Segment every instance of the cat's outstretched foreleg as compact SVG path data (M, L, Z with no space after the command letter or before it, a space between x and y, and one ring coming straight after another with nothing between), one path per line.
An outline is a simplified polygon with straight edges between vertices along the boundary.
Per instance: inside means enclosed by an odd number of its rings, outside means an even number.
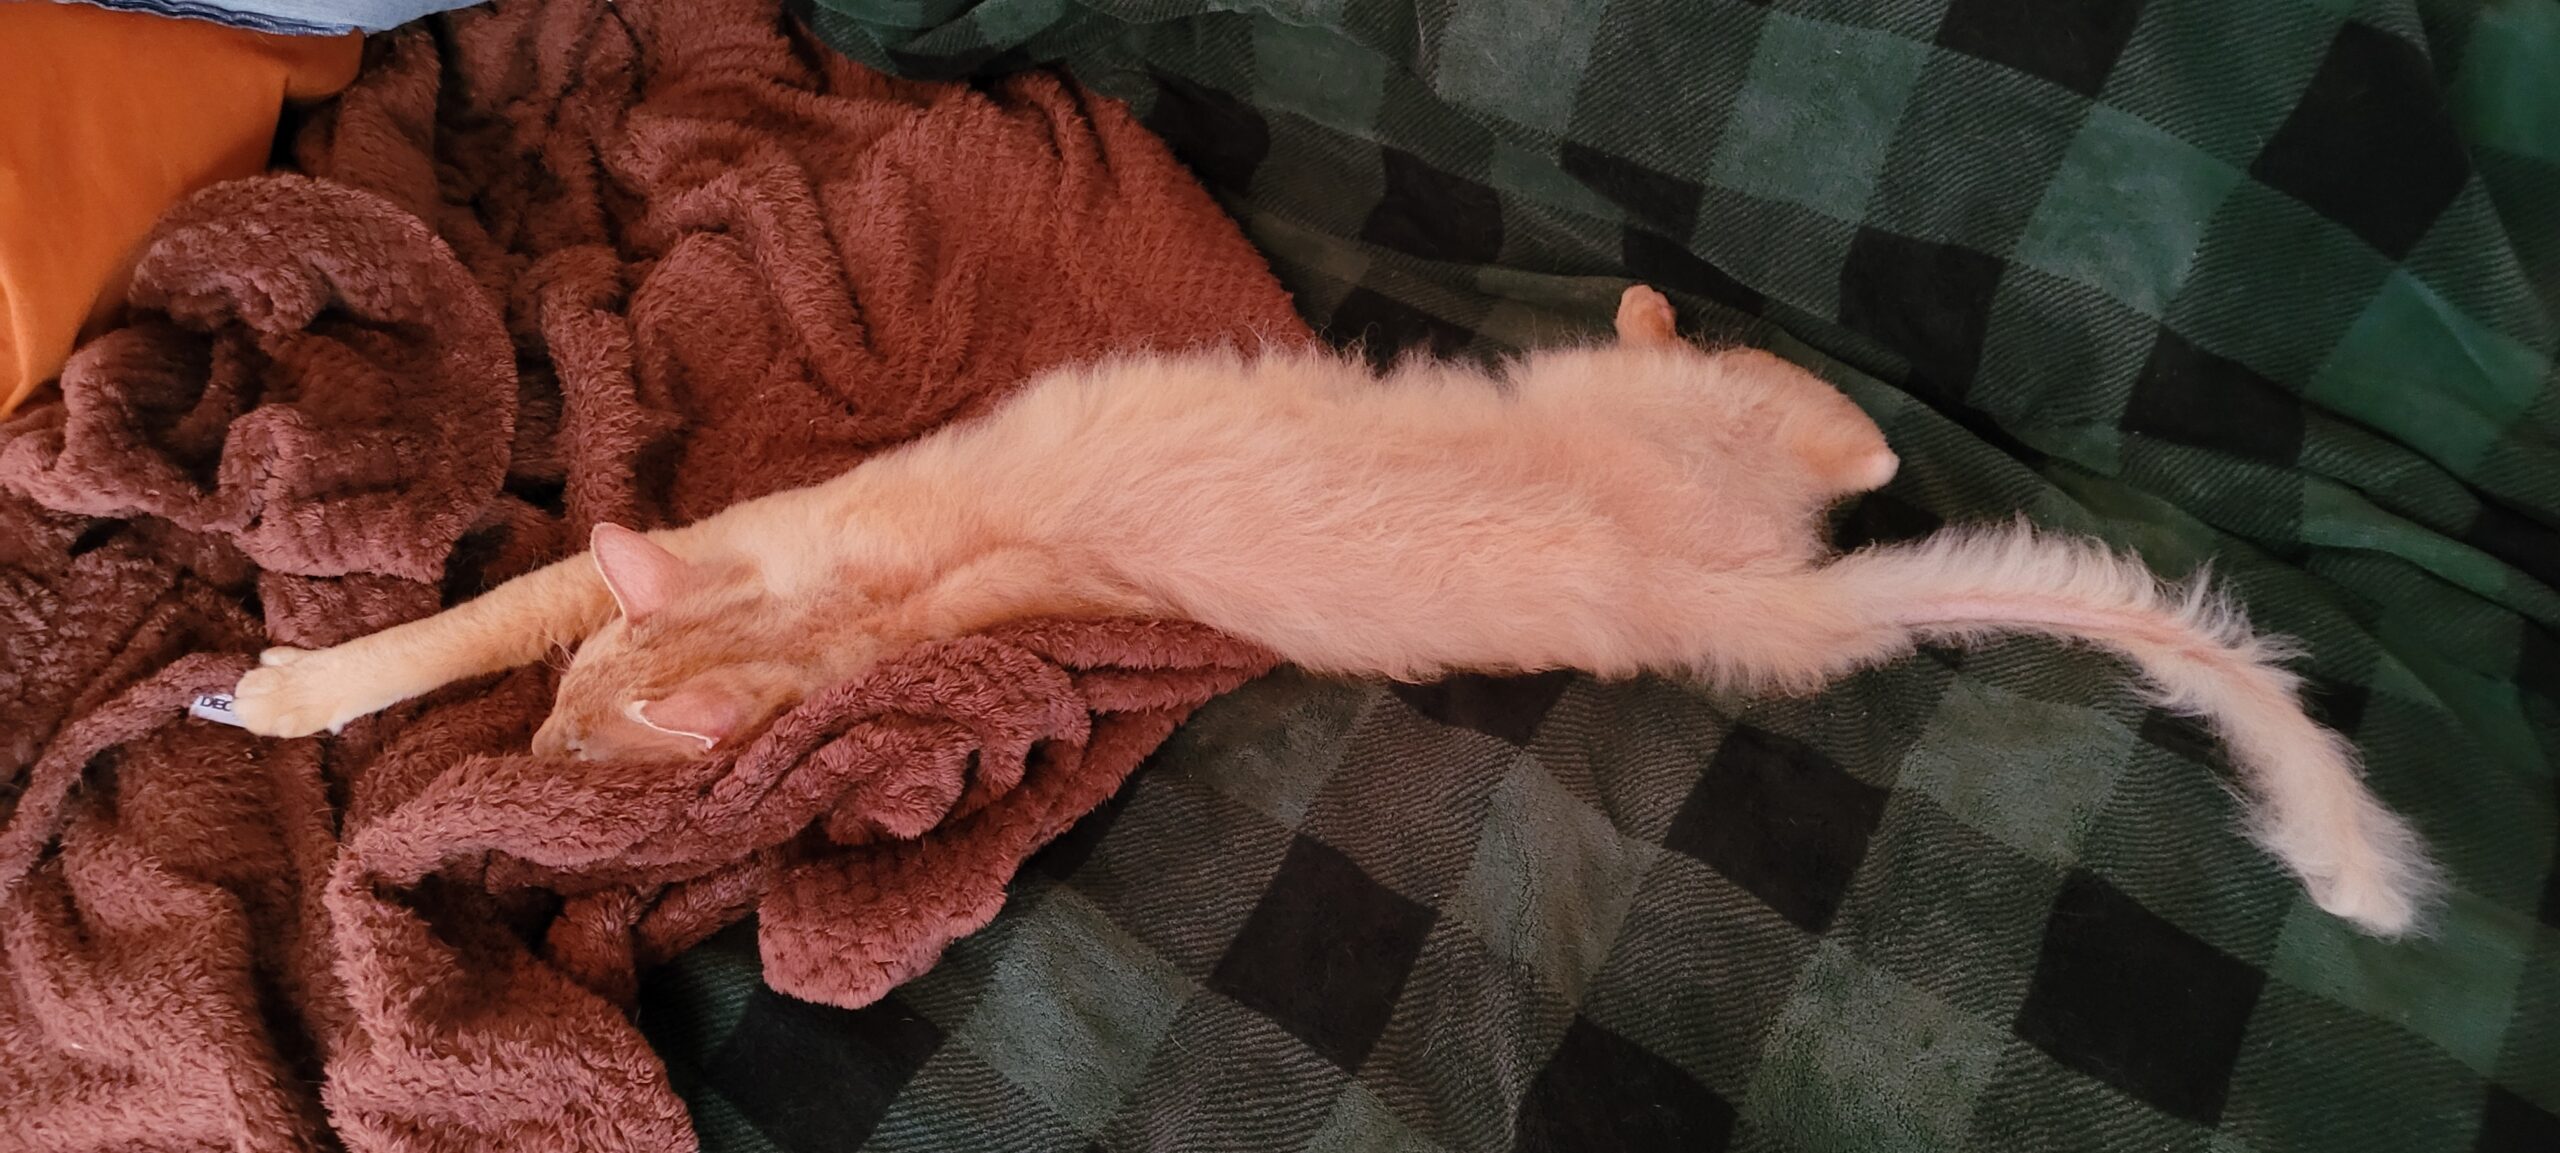
M439 613L325 649L269 648L233 691L233 709L248 729L263 736L296 737L340 729L353 719L461 679L532 663L554 649L581 641L613 618L617 604L592 551L574 556L508 581L487 593ZM734 513L693 525L644 535L684 554L701 555L739 517ZM634 541L643 535L615 526L598 526L599 548L609 532Z
M339 729L351 720L463 678L533 662L557 645L581 639L611 618L614 603L589 555L580 554L507 582L487 594L437 614L326 649L270 648L261 655L261 667L246 674L233 693L233 709L248 730L266 736L295 737Z

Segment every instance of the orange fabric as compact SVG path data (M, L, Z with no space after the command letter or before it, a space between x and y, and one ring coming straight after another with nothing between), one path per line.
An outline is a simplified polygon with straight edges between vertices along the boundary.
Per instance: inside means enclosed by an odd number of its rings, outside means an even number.
M136 249L163 211L190 193L221 180L263 172L283 103L331 94L354 79L361 52L361 36L285 38L208 23L35 0L0 0L0 164L0 417L57 374L85 326L114 312Z

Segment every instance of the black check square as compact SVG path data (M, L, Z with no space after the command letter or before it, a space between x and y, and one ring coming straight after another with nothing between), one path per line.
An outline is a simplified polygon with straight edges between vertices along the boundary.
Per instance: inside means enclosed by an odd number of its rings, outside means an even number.
M1563 170L1628 212L1633 218L1666 234L1686 240L1696 227L1704 191L1698 182L1664 173L1607 152L1569 141L1561 146L1559 160Z
M1629 1153L1716 1153L1726 1147L1737 1113L1730 1104L1670 1062L1578 1015L1520 1105L1515 1147L1525 1153L1579 1153L1586 1150L1617 1150Z
M2560 1117L2539 1108L2503 1087L2492 1085L2487 1092L2473 1153L2549 1153L2560 1148Z
M1258 111L1229 93L1160 71L1153 74L1156 87L1154 104L1142 121L1147 128L1166 140L1175 155L1211 189L1237 194L1249 191L1254 174L1271 150L1271 129Z
M1912 382L1921 393L1945 403L1961 404L1979 365L1995 296L2006 263L1993 256L1966 248L1921 240L1863 226L1852 240L1840 280L1840 320L1846 327L1879 341L1910 362Z
M1952 0L1937 34L1938 45L2013 68L2089 97L2097 97L2133 32L2140 13L2140 0Z
M1146 782L1145 774L1135 774L1123 787L1025 860L1024 869L1062 880L1071 877L1091 856L1107 835L1119 815L1130 807Z
M2461 539L2550 586L2560 587L2560 530L2492 501L2484 500Z
M2293 113L2257 157L2249 174L2337 222L2395 261L2408 255L2461 190L2471 173L2468 158L2427 58L2416 47L2386 32L2352 21L2343 24Z
M1621 229L1620 257L1629 277L1664 290L1694 294L1749 314L1759 314L1766 305L1766 297L1690 251L1685 243L1666 239L1639 225L1629 224Z
M2228 770L2221 744L2205 727L2202 721L2187 715L2155 707L2146 710L2137 731L2138 740L2195 763L2221 770Z
M876 1127L907 1082L942 1047L943 1031L893 995L861 1010L849 1011L785 996L759 984L716 1058L706 1064L705 1080L772 1141L797 1153L858 1147Z
M1482 184L1431 166L1417 156L1395 149L1382 149L1380 155L1384 192L1363 226L1360 239L1425 259L1466 263L1490 263L1501 255L1504 233L1501 197Z
M2302 445L2305 423L2302 400L2242 364L2199 348L2165 326L2160 328L2119 422L2125 431L2214 450L2283 467L2294 466Z
M1268 1017L1316 1051L1348 1071L1357 1069L1390 1019L1404 983L1437 916L1431 909L1377 883L1345 855L1303 834L1294 839L1276 876L1211 975L1209 987Z
M1466 327L1441 318L1367 286L1354 287L1335 307L1322 328L1326 337L1338 344L1359 344L1372 364L1384 370L1400 355L1412 350L1427 350L1435 356L1450 357L1458 355L1474 341L1476 334Z
M1416 712L1443 724L1477 731L1515 745L1526 745L1535 735L1542 721L1572 682L1573 673L1567 669L1534 674L1509 676L1460 674L1427 684L1394 683L1390 690Z
M2560 860L2554 860L2546 876L2537 915L2541 923L2560 929Z
M2372 691L2363 686L2333 678L2313 677L2307 679L2304 688L2305 710L2313 719L2334 730L2351 737L2357 732L2371 703Z
M2019 251L2044 197L2028 193L2070 184L2065 167L2091 116L2089 100L2056 92L2040 79L1962 53L1923 50L1927 63L1909 92L1861 218L1870 228L2000 258Z
M2527 621L2521 625L2521 637L2512 674L2518 686L2555 703L2560 703L2560 635Z
M2068 876L2049 916L2037 970L2015 1022L2016 1033L2067 1067L2086 1073L2170 1114L2211 1127L2220 1120L2235 1064L2265 977L2256 969L2195 938L2084 870Z
M1835 522L1832 539L1835 547L1843 551L1849 551L1875 544L1913 541L1926 537L1944 525L1944 518L1926 508L1885 491L1866 493L1845 507Z
M1790 738L1745 725L1729 734L1670 826L1664 843L1713 867L1807 932L1823 933L1835 915L1883 813L1888 792L1852 777L1819 751Z

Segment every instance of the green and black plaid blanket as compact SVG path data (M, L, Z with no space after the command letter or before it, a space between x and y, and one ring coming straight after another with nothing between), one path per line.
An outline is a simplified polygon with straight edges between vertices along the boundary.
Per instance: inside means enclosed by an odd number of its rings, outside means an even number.
M1598 329L1627 277L1665 285L1704 328L1815 364L1876 413L1908 462L1893 487L1843 514L1844 544L2014 513L2119 541L2174 575L2211 560L2265 626L2305 638L2322 713L2364 747L2378 791L2426 832L2457 884L2429 940L2384 945L2321 915L2242 836L2201 734L2140 705L2110 661L2034 640L1912 659L1809 700L1720 700L1668 681L1607 685L1564 675L1390 688L1276 675L1204 710L1115 803L1040 857L997 924L881 1005L853 1014L779 998L756 982L751 935L731 933L660 974L642 1013L716 1149L2560 1150L2560 815L2560 530L2560 3L2553 0L1431 0L827 0L812 25L856 58L911 75L959 75L1056 62L1140 110L1229 205L1319 326L1381 350L1496 351Z

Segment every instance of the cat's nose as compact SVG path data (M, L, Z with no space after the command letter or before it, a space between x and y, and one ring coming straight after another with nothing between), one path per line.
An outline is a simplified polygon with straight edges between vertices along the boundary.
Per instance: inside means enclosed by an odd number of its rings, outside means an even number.
M538 754L549 754L565 752L575 753L583 747L583 731L556 718L547 720L537 730L531 742L532 751Z

